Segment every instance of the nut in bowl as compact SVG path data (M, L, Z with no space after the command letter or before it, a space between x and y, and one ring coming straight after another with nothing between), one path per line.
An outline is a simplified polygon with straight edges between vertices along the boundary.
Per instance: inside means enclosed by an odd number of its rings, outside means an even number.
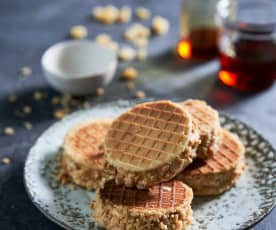
M117 65L117 58L115 52L94 42L85 40L80 40L78 41L67 41L56 44L46 50L41 59L42 68L46 79L50 85L59 91L73 94L74 95L83 95L95 93L96 89L110 83L114 76Z

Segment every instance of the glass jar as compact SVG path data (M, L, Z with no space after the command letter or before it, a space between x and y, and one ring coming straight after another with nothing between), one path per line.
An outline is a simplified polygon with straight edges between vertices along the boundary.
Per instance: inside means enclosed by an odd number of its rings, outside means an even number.
M273 84L276 77L276 2L272 0L245 0L241 1L235 0L221 0L217 6L217 21L220 28L220 32L218 44L221 68L219 72L219 78L221 82L236 89L246 91L259 91L267 88Z
M217 0L183 0L181 11L180 22L180 40L177 47L178 55L183 58L188 59L192 58L201 59L208 59L217 56L217 39L218 31L217 26L214 20L215 16Z

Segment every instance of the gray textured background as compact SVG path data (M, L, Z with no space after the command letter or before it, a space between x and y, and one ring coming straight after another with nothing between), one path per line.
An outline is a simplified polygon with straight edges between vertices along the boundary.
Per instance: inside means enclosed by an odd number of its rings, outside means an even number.
M0 134L0 157L10 157L12 164L5 166L0 164L0 229L61 229L44 217L32 204L26 194L23 184L23 166L26 155L30 147L41 132L54 122L53 113L54 109L50 102L50 98L58 93L50 89L43 79L40 66L40 58L44 50L54 43L67 39L67 34L71 26L77 24L85 24L89 30L89 39L93 39L97 33L104 32L111 33L115 40L122 41L122 34L126 25L116 25L104 27L98 23L91 21L90 14L92 7L96 5L110 3L120 6L127 4L134 6L144 5L153 10L154 14L159 14L170 19L171 23L170 33L163 37L156 37L151 40L149 48L150 52L150 59L145 63L133 63L141 73L137 83L137 89L144 89L148 96L159 98L201 98L206 100L218 109L228 112L251 125L266 137L276 147L276 86L261 94L244 94L233 91L223 86L217 82L216 73L218 66L217 62L201 63L197 62L189 63L178 60L167 51L175 44L178 38L178 22L180 6L180 0L168 0L156 1L152 0L106 1L99 0L95 1L89 0L0 0L0 130L7 126L15 127L15 136L9 137ZM101 98L93 97L89 98L92 104L114 100L120 98L129 99L133 96L133 92L128 91L125 83L118 80L118 75L115 80L106 90L106 94ZM253 229L274 230L276 225L276 209ZM38 89L49 94L48 99L37 102L32 99L33 91ZM30 78L19 77L18 70L23 66L30 66L34 72ZM33 106L33 113L27 116L22 114L16 115L16 111L20 111L25 104ZM19 95L19 101L15 104L8 103L7 98L11 94ZM26 120L32 122L34 126L32 131L27 131L22 124Z

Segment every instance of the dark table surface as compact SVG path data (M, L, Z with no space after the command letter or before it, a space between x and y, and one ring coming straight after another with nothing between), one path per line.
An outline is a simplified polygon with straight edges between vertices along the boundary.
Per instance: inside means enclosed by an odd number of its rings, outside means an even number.
M0 229L61 229L45 217L36 209L28 198L23 185L23 168L25 159L30 147L41 132L55 121L53 111L60 107L51 105L51 98L59 94L48 86L43 78L40 66L40 58L44 50L54 43L68 39L68 31L72 25L81 24L86 25L89 31L88 39L92 39L99 33L105 32L110 33L115 40L122 42L122 34L127 25L115 25L104 27L99 23L91 21L90 14L92 6L111 3L117 6L121 6L127 2L121 0L112 1L66 0L50 0L46 1L38 0L0 0L0 131L11 125L15 130L15 135L8 137L1 132L0 139L0 158L9 157L12 162L8 165L0 165ZM206 63L192 62L194 63L180 62L167 51L176 43L178 38L180 1L164 0L160 1L148 0L130 0L126 3L133 7L143 5L151 9L155 13L169 18L171 23L170 33L165 36L152 38L149 47L150 57L146 62L132 63L140 71L140 76L136 83L136 89L143 89L149 97L162 98L176 98L180 99L193 98L205 99L216 108L233 115L246 122L265 136L276 147L276 86L275 86L260 94L241 94L226 88L217 82L216 73L218 66L217 60ZM106 89L105 95L101 97L92 96L88 98L92 106L98 103L120 99L129 99L133 97L135 91L128 91L126 83L119 80L119 70L114 81ZM276 209L271 214L253 228L257 230L274 230L276 225ZM28 78L19 77L18 71L23 66L30 66L34 73ZM33 94L36 89L48 95L46 99L39 101L33 100ZM15 93L19 98L15 104L8 103L7 97ZM22 113L23 105L30 105L34 111L28 115ZM33 123L33 130L26 130L23 125L24 120ZM126 65L131 64L120 64L119 69Z

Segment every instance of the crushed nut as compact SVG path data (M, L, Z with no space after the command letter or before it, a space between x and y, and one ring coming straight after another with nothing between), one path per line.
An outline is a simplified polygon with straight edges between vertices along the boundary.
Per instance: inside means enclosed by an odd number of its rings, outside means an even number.
M107 34L103 34L105 33L101 34L100 34L96 36L95 41L100 44L107 44L112 41L111 37Z
M92 10L92 16L95 20L100 21L102 20L103 11L103 7L97 6L98 7L94 7Z
M129 67L124 70L123 71L121 75L122 78L126 80L133 80L137 78L138 74L137 70L136 69L132 67Z
M136 23L132 25L125 31L124 36L127 41L131 42L136 39L138 38L142 38L147 39L150 35L150 29L143 25Z
M129 82L127 83L127 87L129 90L133 90L135 88L135 84L133 82Z
M112 5L108 5L104 8L103 21L104 23L109 24L114 24L118 19L119 13L119 11L116 7Z
M20 74L25 77L30 76L32 73L32 69L30 67L26 66L24 68L23 66L20 70Z
M159 16L155 16L152 20L152 30L158 35L162 35L168 32L169 28L169 22L166 18Z
M64 110L63 109L59 109L54 112L54 116L56 119L60 119L64 118L66 114Z
M135 12L138 19L139 18L141 20L145 20L150 19L148 18L152 15L151 14L150 10L143 7L138 7Z
M107 24L113 24L116 22L117 22L119 15L119 10L115 7L111 5L108 5L104 7L96 7L92 10L92 14L95 20L96 20L102 23Z
M26 121L23 123L24 127L28 130L31 130L32 128L32 124L30 122Z
M38 100L42 100L44 96L42 92L38 91L35 91L33 95L33 98L38 101Z
M96 95L99 96L103 96L104 94L104 89L102 88L97 88L96 91Z
M139 37L137 38L136 38L131 41L130 42L135 46L139 48L146 47L148 44L148 38Z
M142 48L142 49L137 50L136 59L140 61L145 60L147 57L147 50Z
M74 39L81 39L87 37L88 33L87 28L85 26L81 25L75 25L77 26L73 26L70 31L70 36Z
M7 158L4 158L1 160L2 164L6 165L10 164L10 159L6 157Z
M15 95L10 95L8 98L9 102L11 103L15 103L17 101L18 97Z
M122 23L126 23L130 21L132 15L132 11L130 7L126 6L124 6L120 9L118 17L118 22Z
M108 48L109 48L114 51L116 52L117 51L119 47L118 43L117 43L111 39L111 37L107 34L100 34L96 36L95 41L99 44L103 45Z
M130 61L134 59L136 55L136 54L135 50L129 47L124 47L120 49L118 55L119 59L123 61Z
M6 127L4 130L4 134L8 136L10 136L14 135L15 132L13 128L11 127Z
M145 92L141 91L137 91L135 95L137 99L138 98L141 99L145 98L146 95Z
M26 114L31 114L32 110L33 109L29 106L27 105L23 107L23 113Z

